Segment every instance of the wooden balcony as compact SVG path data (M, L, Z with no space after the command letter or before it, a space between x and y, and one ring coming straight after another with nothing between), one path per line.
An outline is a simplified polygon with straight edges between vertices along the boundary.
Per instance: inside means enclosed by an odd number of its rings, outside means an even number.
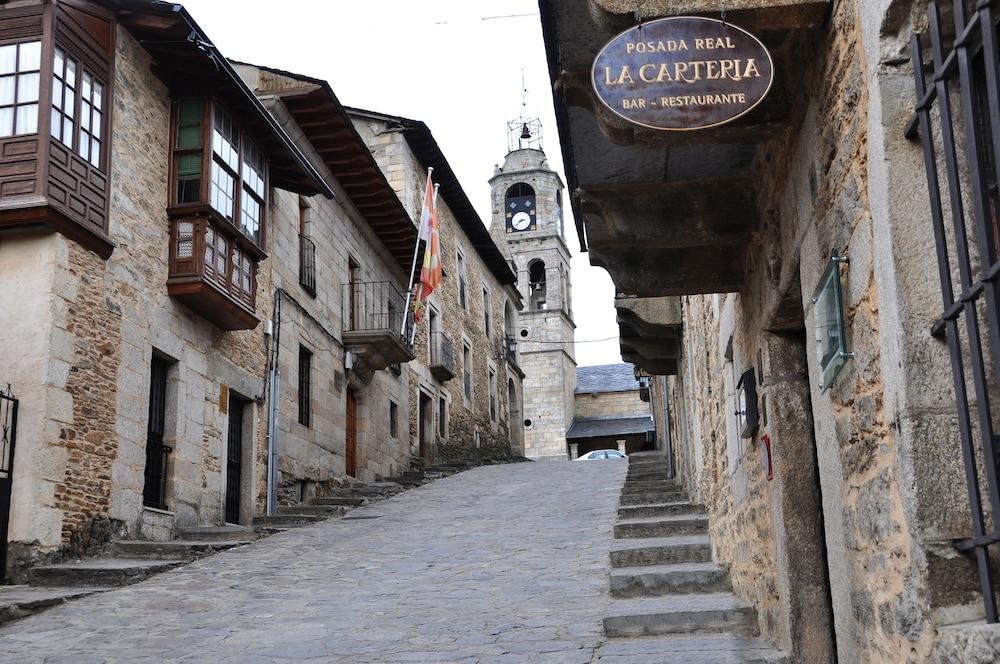
M394 364L411 361L416 358L408 334L412 328L411 318L406 309L405 297L392 282L353 282L344 284L344 315L343 342L346 350L354 354L353 369L356 373L367 374L376 370L384 369Z
M260 322L255 313L258 262L265 257L263 251L231 224L208 207L209 206L178 206L168 210L171 223L168 285L168 293L220 328L227 331L253 329Z
M440 382L446 382L455 377L454 366L454 355L453 344L449 337L442 332L435 332L431 334L430 344L430 351L431 357L430 366L430 370L433 376Z

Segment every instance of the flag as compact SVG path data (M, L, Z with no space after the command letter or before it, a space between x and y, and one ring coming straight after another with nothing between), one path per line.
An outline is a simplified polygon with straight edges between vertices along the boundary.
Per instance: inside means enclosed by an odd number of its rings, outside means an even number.
M414 298L414 323L419 323L422 319L426 301L434 290L439 286L443 279L443 272L441 260L439 233L439 223L436 205L437 193L437 186L433 186L429 175L423 209L421 215L421 238L426 240L423 262Z

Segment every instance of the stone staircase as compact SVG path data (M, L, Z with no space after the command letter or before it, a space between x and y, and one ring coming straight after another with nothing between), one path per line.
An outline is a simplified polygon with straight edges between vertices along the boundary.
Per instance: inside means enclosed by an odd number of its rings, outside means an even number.
M619 519L614 528L616 542L611 551L610 589L612 600L603 624L607 641L600 647L598 661L607 664L656 664L682 661L687 664L788 664L791 660L759 638L757 615L753 608L733 594L727 573L712 561L706 510L689 502L683 490L667 476L667 463L660 452L631 454L626 481L621 494Z

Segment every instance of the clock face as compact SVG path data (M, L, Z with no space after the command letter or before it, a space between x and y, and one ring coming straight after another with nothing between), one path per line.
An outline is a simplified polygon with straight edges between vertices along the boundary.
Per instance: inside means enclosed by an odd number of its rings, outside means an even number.
M527 212L519 211L511 217L511 224L514 229L518 231L523 231L529 228L531 221L531 217Z

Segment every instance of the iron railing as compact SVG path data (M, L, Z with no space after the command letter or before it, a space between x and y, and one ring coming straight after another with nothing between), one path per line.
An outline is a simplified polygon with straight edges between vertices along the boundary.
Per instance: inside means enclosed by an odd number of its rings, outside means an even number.
M300 252L299 283L309 294L315 297L316 293L316 245L310 238L300 234Z
M406 310L406 298L392 282L382 281L380 282L351 282L344 285L344 332L385 332L394 334L409 345L408 333L411 323L411 317Z
M453 344L450 338L441 331L431 333L430 354L430 363L432 367L440 367L446 370L450 374L454 375L454 353Z
M147 440L146 461L144 473L144 506L160 509L167 509L166 500L166 484L168 476L168 469L169 457L173 448L155 441Z
M961 0L952 3L955 25L953 45L946 51L946 36L938 3L931 2L928 11L932 62L925 67L921 35L915 33L910 44L917 99L916 114L907 129L907 137L922 142L944 310L931 333L948 341L960 437L972 523L972 537L954 542L959 551L971 552L976 560L987 623L999 622L993 570L990 563L990 547L1000 542L1000 494L998 440L991 414L995 406L988 376L1000 374L1000 240L997 160L1000 155L1000 52L996 27L999 0L979 0L970 16ZM938 164L945 169L946 195L942 190ZM958 283L953 283L952 260L957 264ZM972 373L972 396L967 383L966 370ZM992 527L983 512L992 514ZM974 235L975 246L970 247L969 235ZM972 203L971 215L966 208L967 200ZM988 340L984 349L983 326ZM982 490L987 492L985 510ZM954 113L953 103L961 107Z
M13 465L16 439L17 419L19 401L14 396L9 383L5 390L0 388L0 581L5 580L7 563L7 534L8 530L13 478Z

